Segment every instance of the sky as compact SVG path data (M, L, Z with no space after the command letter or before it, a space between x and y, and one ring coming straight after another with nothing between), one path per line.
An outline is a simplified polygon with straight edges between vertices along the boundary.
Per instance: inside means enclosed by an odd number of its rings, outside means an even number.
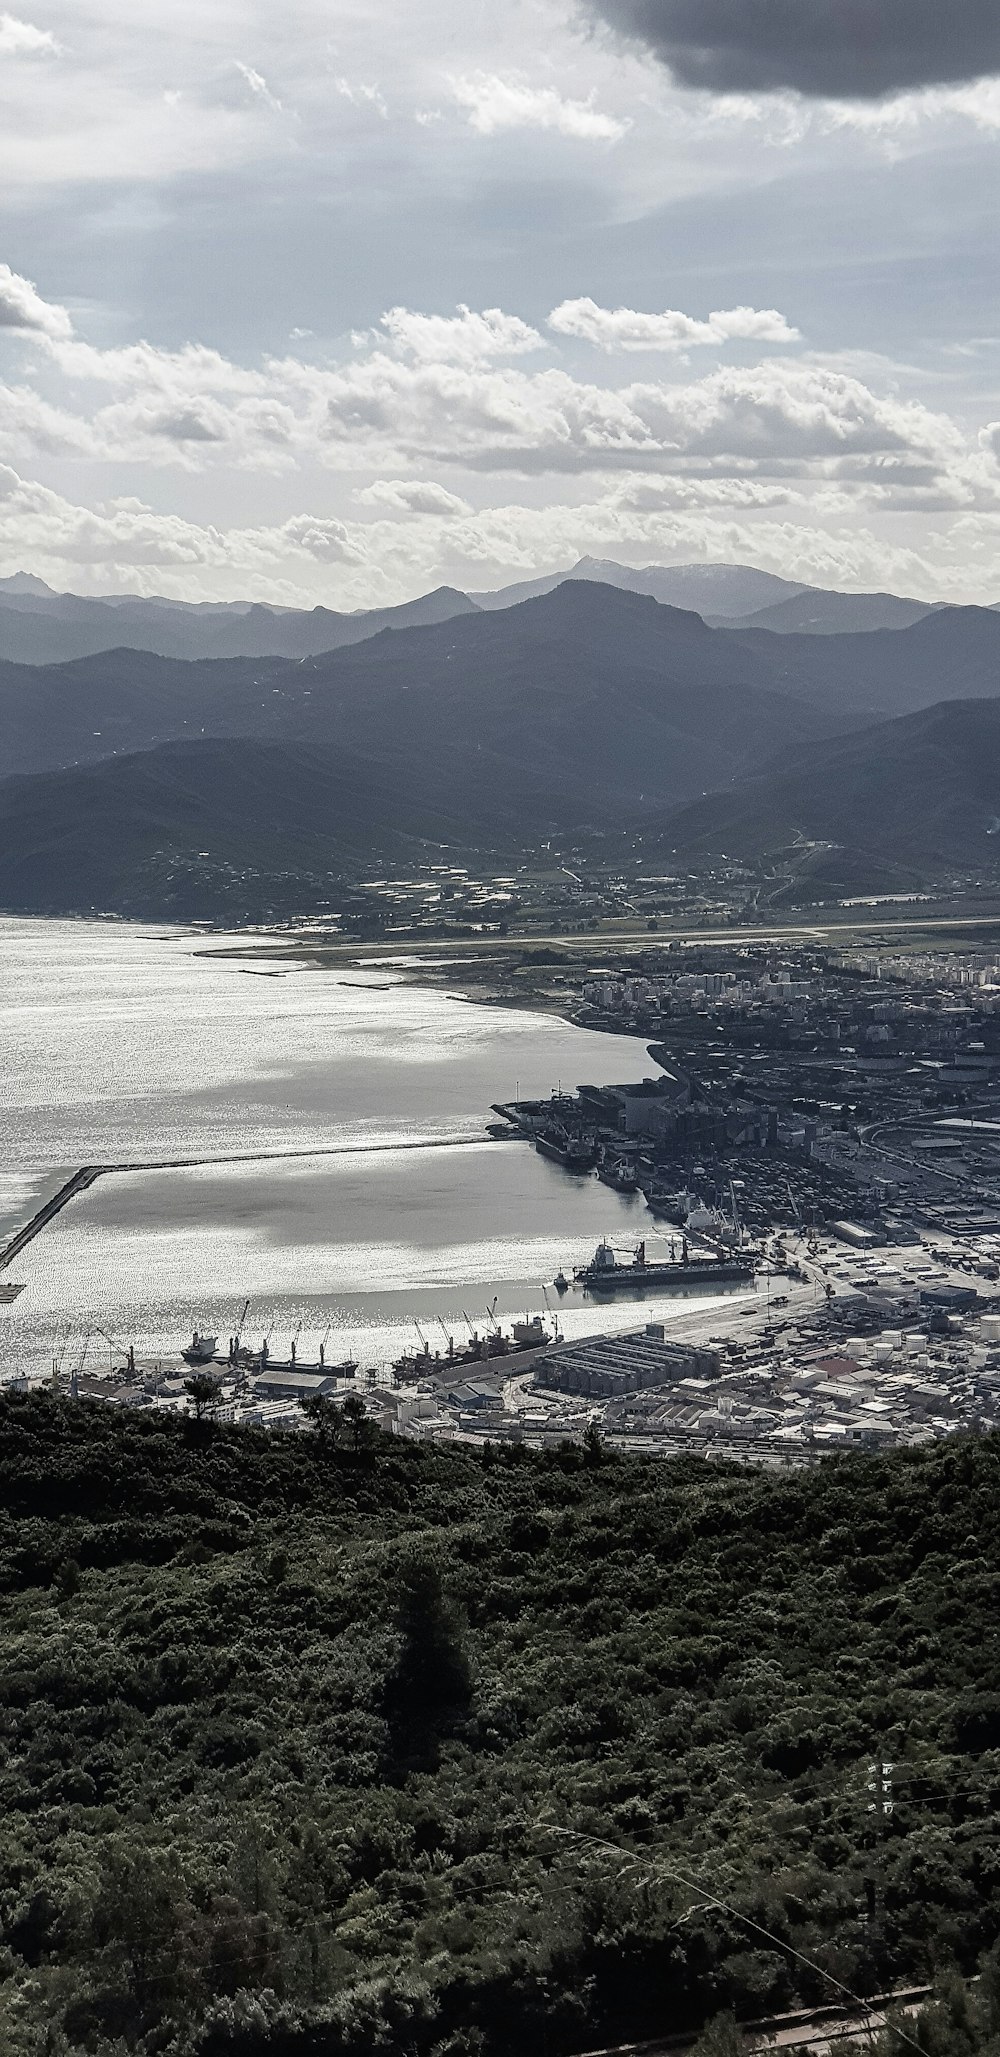
M602 0L200 0L15 0L22 12L0 12L0 576L27 569L60 588L352 608L399 602L442 582L477 591L598 556L629 564L741 561L814 585L967 601L1000 601L1000 7L991 0Z

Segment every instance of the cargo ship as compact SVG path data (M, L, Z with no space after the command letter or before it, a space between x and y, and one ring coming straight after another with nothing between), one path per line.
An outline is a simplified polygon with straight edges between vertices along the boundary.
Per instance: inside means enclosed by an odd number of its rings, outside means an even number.
M606 1241L599 1245L590 1264L573 1272L576 1282L589 1290L612 1292L629 1287L667 1291L687 1286L750 1282L755 1276L755 1266L752 1258L742 1254L691 1257L687 1241L683 1238L681 1258L664 1261L647 1261L645 1241L640 1242L631 1261L622 1263Z
M202 1334L196 1329L193 1334L191 1344L181 1350L181 1356L188 1365L195 1367L208 1365L214 1362L218 1344L218 1336Z
M611 1188L623 1194L635 1194L638 1189L638 1172L635 1163L623 1158L606 1156L598 1167L598 1177Z
M426 1340L421 1351L406 1352L392 1364L396 1380L409 1382L458 1367L467 1367L505 1357L543 1350L548 1347L552 1339L540 1317L536 1315L527 1320L514 1323L510 1336L498 1327L481 1336L474 1330L468 1344L457 1349L451 1341L446 1353L432 1353Z
M595 1150L593 1144L581 1139L573 1138L562 1128L552 1126L537 1133L534 1138L536 1151L570 1171L587 1173L592 1169L595 1159Z

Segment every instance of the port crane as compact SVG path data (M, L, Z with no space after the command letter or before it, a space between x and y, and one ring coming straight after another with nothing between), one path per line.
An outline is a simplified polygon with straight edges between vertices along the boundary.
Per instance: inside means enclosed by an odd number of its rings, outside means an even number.
M104 1329L98 1328L96 1332L109 1344L109 1369L113 1368L113 1354L116 1350L125 1357L127 1369L134 1374L135 1368L134 1346L130 1345L126 1346L110 1336Z
M546 1286L542 1284L542 1291L547 1313L553 1325L553 1341L557 1343L562 1340L559 1323L558 1309L553 1309L551 1304Z
M60 1344L60 1330L56 1331L55 1347L58 1351L58 1355L53 1355L53 1375L57 1380L61 1372L65 1356L72 1334L71 1326L67 1324Z
M248 1297L243 1306L242 1312L236 1325L236 1329L232 1340L230 1361L234 1361L239 1354L241 1342L241 1335L250 1307L250 1300Z

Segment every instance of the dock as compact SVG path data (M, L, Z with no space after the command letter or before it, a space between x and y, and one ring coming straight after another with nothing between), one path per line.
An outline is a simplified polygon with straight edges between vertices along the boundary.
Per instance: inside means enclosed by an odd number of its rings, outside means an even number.
M94 1184L110 1167L103 1165L81 1167L39 1208L31 1219L14 1237L0 1253L0 1271L5 1270L23 1250L71 1200Z
M113 1174L137 1173L263 1163L373 1154L383 1150L384 1144L323 1145L291 1149L193 1155L115 1163L105 1163L80 1167L36 1212L0 1253L0 1271L6 1268L14 1259L62 1210L70 1201L90 1188L99 1178ZM478 1134L399 1141L391 1147L400 1150L450 1149L482 1146L482 1135Z

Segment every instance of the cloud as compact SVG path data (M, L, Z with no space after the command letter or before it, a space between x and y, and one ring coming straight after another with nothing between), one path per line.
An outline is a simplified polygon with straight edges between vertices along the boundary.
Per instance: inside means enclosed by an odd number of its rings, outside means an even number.
M601 112L595 107L593 93L584 101L565 98L550 86L532 86L523 80L479 72L469 76L452 78L449 83L454 99L468 110L469 125L478 133L485 136L523 128L550 130L574 139L590 141L618 141L626 132L630 121Z
M468 502L434 482L392 479L375 481L371 486L359 491L356 497L361 504L386 507L404 513L414 513L451 519L470 515L472 511Z
M252 98L273 112L283 112L282 103L272 92L266 80L259 71L240 60L233 60L233 68L242 79Z
M181 406L148 413L143 425L148 434L155 437L161 436L178 443L220 443L226 439L226 424L224 416L213 420L210 410L204 406Z
M710 313L706 320L698 320L678 311L667 310L660 314L641 313L627 308L603 309L590 298L563 301L548 317L548 326L560 333L580 338L606 351L679 351L698 345L720 345L733 340L750 340L786 344L801 340L799 331L789 325L784 316L774 309L760 310L745 306Z
M518 317L507 314L497 307L475 312L461 304L455 316L426 316L398 306L387 311L379 322L397 348L424 362L463 362L472 364L500 356L518 355L544 346L541 334ZM356 343L365 343L364 335L354 338Z
M40 29L3 12L0 16L0 57L12 57L46 55L55 55L59 53L59 46L55 38L49 31Z
M920 87L963 82L1000 72L1000 13L995 0L955 0L947 7L938 0L585 0L591 11L626 37L645 46L668 67L679 84L724 93L791 91L814 98L875 99Z
M338 465L461 464L471 473L516 472L524 476L621 472L846 477L878 494L950 476L961 493L985 490L984 477L972 475L981 460L949 418L912 403L877 395L858 378L818 366L771 359L754 366L726 369L686 384L649 380L610 387L574 377L558 366L529 373L515 366L404 361L377 352L336 369L298 373L312 381L321 446ZM287 389L296 379L294 363L285 363L279 374Z
M989 131L1000 128L1000 79L984 78L971 84L907 92L882 102L853 102L831 103L822 110L822 125L827 131L854 130L889 142L899 139L925 125L949 117L967 120L980 130Z
M0 263L0 328L33 333L55 340L68 340L72 335L72 323L66 310L57 304L44 301L33 283L12 270L9 265Z
M335 82L337 93L351 104L358 108L371 107L383 120L388 118L388 107L380 88L376 84L350 80L345 77L339 77Z
M440 466L482 476L712 479L714 501L745 499L748 479L784 489L796 481L836 502L912 508L996 505L1000 484L991 455L945 415L877 391L852 369L778 356L681 381L660 376L603 384L550 361L531 371L514 360L544 345L536 328L499 308L435 316L392 307L376 331L355 336L356 357L339 364L308 362L293 354L247 368L200 344L165 351L148 342L101 350L67 332L70 318L9 269L2 279L8 321L34 330L54 370L73 382L57 405L26 387L0 389L0 453L16 458L55 451L99 461L278 473L321 468L360 475L359 483L388 514L460 519L465 503L427 479ZM582 300L562 303L549 318L553 331L586 338L604 351L679 350L687 345L736 339L792 341L796 333L777 310L742 308L717 311L702 321L678 312L650 315ZM75 389L84 380L106 387L107 401L90 406Z
M376 330L355 337L355 356L331 364L290 354L244 366L201 344L166 350L146 341L102 350L72 334L67 312L43 300L34 285L7 269L0 277L0 311L41 346L38 384L0 385L0 457L17 464L54 456L93 464L168 467L194 473L300 476L315 489L320 471L343 475L343 501L372 509L382 519L347 525L352 537L382 528L382 559L420 526L449 538L482 521L461 495L462 480L530 479L535 499L558 505L560 493L541 481L592 481L604 493L626 485L636 512L733 510L755 515L785 505L823 522L860 517L862 511L927 515L1000 508L1000 478L993 440L887 388L884 368L767 354L760 362L721 364L702 377L655 364L646 376L580 376L551 350L537 367L520 360L545 344L537 329L499 307L438 315L391 307ZM585 337L605 353L658 349L669 355L694 342L793 340L795 333L777 309L733 308L698 319L676 311L648 314L582 299L557 306L549 320L554 333ZM317 530L311 516L308 530L342 561L347 544L339 529Z
M849 510L830 508L827 527L803 513L795 493L786 496L795 518L776 517L777 496L747 492L734 508L667 486L666 498L653 499L629 479L577 505L542 506L510 501L446 523L425 516L355 523L302 512L279 524L240 528L203 524L153 510L139 498L121 498L97 507L82 506L0 464L0 571L26 569L75 590L157 592L189 598L255 597L295 605L367 606L410 597L445 579L456 584L500 584L508 577L553 570L586 553L627 562L748 562L809 583L869 590L875 586L942 599L979 599L991 591L1000 517L963 514L936 534L932 557L874 533Z

